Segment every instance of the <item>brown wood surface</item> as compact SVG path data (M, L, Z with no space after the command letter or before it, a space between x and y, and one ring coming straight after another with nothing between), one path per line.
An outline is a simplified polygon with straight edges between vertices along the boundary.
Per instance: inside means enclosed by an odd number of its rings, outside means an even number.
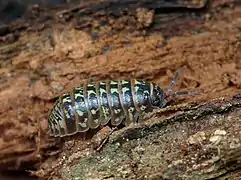
M90 172L78 165L78 161L85 163L89 162L88 167L100 166L85 154L91 153L94 139L98 139L90 133L84 142L78 135L69 139L55 139L48 136L47 121L48 113L54 102L54 98L64 92L68 91L84 82L96 81L108 79L124 79L135 78L148 80L167 87L176 69L184 67L183 79L176 89L185 90L197 90L202 95L191 97L184 97L174 100L170 107L176 107L163 113L156 112L157 119L153 118L144 125L133 127L125 128L114 133L101 151L101 158L112 156L115 151L115 143L122 144L122 148L117 147L116 151L124 157L116 159L121 168L120 172L112 169L117 175L138 178L147 175L154 174L152 178L159 177L170 179L177 178L187 178L235 177L239 174L240 160L240 126L239 122L240 114L240 99L231 99L240 89L241 64L240 59L240 19L241 9L238 1L212 1L210 8L203 8L207 1L191 1L187 4L182 1L151 1L143 0L138 2L128 0L124 1L106 1L102 3L95 1L76 5L69 4L64 7L50 8L38 5L30 6L22 18L0 26L0 102L2 102L0 112L0 167L2 171L11 170L32 170L34 174L47 178L77 176L76 172L81 172L88 178L95 177L113 176L105 165L113 162L103 162L101 173L97 173L98 169L94 169ZM158 153L146 143L156 143L155 138L147 134L153 133L160 138L157 143L161 146L169 147L160 154L163 158L159 159L154 155ZM138 153L138 141L143 142L140 146L144 148L143 163L139 166L137 160L125 158L128 153L132 154L131 158L135 158ZM148 154L152 154L157 161L151 161L153 166L148 167ZM121 140L124 136L131 139L131 144ZM212 99L224 97L225 101L219 100L213 102ZM164 136L169 138L163 140L161 131L167 131ZM179 131L178 121L183 129L183 134ZM192 136L200 141L196 145ZM181 110L177 106L185 102ZM187 7L181 10L172 7ZM128 165L126 170L121 160ZM129 7L127 12L123 6ZM91 176L94 171L97 176ZM101 131L100 136L106 134ZM92 159L98 158L95 154ZM218 144L213 144L216 139ZM173 153L168 152L173 149Z

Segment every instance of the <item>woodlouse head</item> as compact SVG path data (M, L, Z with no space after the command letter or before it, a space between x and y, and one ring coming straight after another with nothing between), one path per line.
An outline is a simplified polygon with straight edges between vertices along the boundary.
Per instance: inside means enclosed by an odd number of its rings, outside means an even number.
M173 78L171 82L169 87L165 93L158 85L154 84L153 85L153 89L151 95L151 102L152 106L160 108L162 108L166 106L168 102L170 102L175 94L174 92L173 94L173 89L175 86L177 81L180 76L180 73L181 69L178 69L175 73Z
M153 88L151 98L151 102L152 106L156 107L160 108L158 107L163 107L166 103L164 99L165 95L163 89L161 89L158 85L154 84L153 83Z

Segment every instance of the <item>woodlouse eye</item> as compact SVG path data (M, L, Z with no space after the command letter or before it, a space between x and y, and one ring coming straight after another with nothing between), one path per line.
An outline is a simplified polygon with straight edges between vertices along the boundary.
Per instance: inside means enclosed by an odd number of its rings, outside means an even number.
M151 104L156 107L162 107L164 102L164 93L162 89L158 86L155 86L153 89L152 97L152 101Z
M155 106L159 107L160 103L160 100L158 99L156 99L152 101L152 105Z

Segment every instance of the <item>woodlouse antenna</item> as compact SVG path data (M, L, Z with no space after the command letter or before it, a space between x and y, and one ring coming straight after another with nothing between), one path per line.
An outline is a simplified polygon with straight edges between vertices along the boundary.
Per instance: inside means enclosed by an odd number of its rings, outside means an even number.
M164 106L174 98L177 96L187 95L191 95L195 96L196 95L200 95L200 93L193 91L177 91L173 93L173 90L175 86L177 83L178 79L181 79L181 74L183 70L183 68L179 68L174 74L174 76L170 84L168 89L167 90L165 99Z
M181 72L183 68L179 68L174 74L174 76L172 80L166 93L167 96L172 94L173 89L175 86L178 80L181 76Z
M195 91L177 91L173 93L172 97L185 95L189 95L196 96L194 95L199 95L201 94Z

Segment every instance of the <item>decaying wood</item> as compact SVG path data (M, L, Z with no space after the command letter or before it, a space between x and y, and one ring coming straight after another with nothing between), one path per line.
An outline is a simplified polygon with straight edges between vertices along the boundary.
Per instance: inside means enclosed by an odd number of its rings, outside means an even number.
M118 13L118 17L109 21L110 25L96 25L94 19L90 20L91 27L95 27L92 33L88 33L80 28L65 25L69 22L63 18L64 25L59 22L58 15L73 15L76 21L87 17L77 17L90 11L82 6L70 7L65 11L54 10L47 12L36 5L34 9L40 14L35 16L26 17L24 21L14 22L11 26L3 27L0 50L0 102L2 102L0 112L0 166L1 170L26 170L43 177L55 177L60 175L62 179L78 176L92 178L98 177L119 179L128 178L140 178L193 179L223 177L233 177L239 173L240 161L240 100L237 95L235 99L228 99L241 88L240 53L240 7L227 8L208 14L194 15L190 13L174 15L162 13L156 15L151 9L141 8L150 5L143 0L144 4L135 4L136 1L125 1L133 5L135 16ZM174 101L168 109L156 112L155 116L144 124L135 125L113 132L97 154L93 148L93 141L83 139L78 136L62 140L50 138L47 134L47 121L48 113L54 103L53 99L58 95L69 90L83 82L96 80L134 78L149 80L161 85L169 85L172 73L181 66L185 66L185 71L182 83L178 89L194 89L202 92L201 96ZM89 5L97 10L96 15L102 17L100 12L107 9L111 11L113 7L121 6L120 1L113 1L114 4ZM151 30L151 23L157 32L143 36L135 32ZM224 100L209 101L211 99L225 96ZM188 103L181 106L176 105L191 101L195 104ZM125 28L132 32L136 35L126 33ZM167 1L149 1L154 3ZM168 1L174 3L186 1ZM206 3L206 1L191 1L196 2ZM39 22L46 22L43 27ZM114 33L106 36L106 32ZM199 9L204 6L194 6ZM96 11L91 11L94 17ZM136 10L135 7L142 7ZM184 5L189 8L193 7Z
M84 153L77 150L82 141L80 141L70 148L75 150L70 153L66 151L61 154L58 165L54 166L54 169L49 170L60 174L61 179L80 178L85 179L103 179L107 178L118 179L140 179L144 178L151 179L205 179L220 178L223 176L231 178L235 176L239 172L241 165L241 125L240 121L241 115L241 99L236 97L231 99L219 99L207 102L202 102L190 104L190 103L177 106L171 106L163 110L155 112L155 116L143 124L134 124L126 128L113 132L109 139L108 143L104 145L101 152L91 151L92 153Z
M47 6L31 5L26 12L22 14L23 18L13 22L9 24L0 24L0 37L5 35L4 39L0 38L0 43L4 40L10 42L14 41L18 39L18 33L24 31L40 31L45 28L50 26L51 23L55 23L56 20L62 22L69 23L72 18L75 21L77 21L76 27L80 29L81 28L85 28L91 26L92 21L99 19L101 21L100 24L109 19L113 20L120 17L124 15L135 15L137 9L142 8L151 10L160 9L167 9L176 8L199 9L203 8L207 5L209 0L188 1L182 0L140 0L126 0L120 1L116 0L94 1L83 1L78 5L65 4L63 8L62 6L63 11L56 9L47 8ZM25 11L27 8L25 4L21 4L21 6L16 8L24 8L20 11ZM7 34L12 34L7 37Z

